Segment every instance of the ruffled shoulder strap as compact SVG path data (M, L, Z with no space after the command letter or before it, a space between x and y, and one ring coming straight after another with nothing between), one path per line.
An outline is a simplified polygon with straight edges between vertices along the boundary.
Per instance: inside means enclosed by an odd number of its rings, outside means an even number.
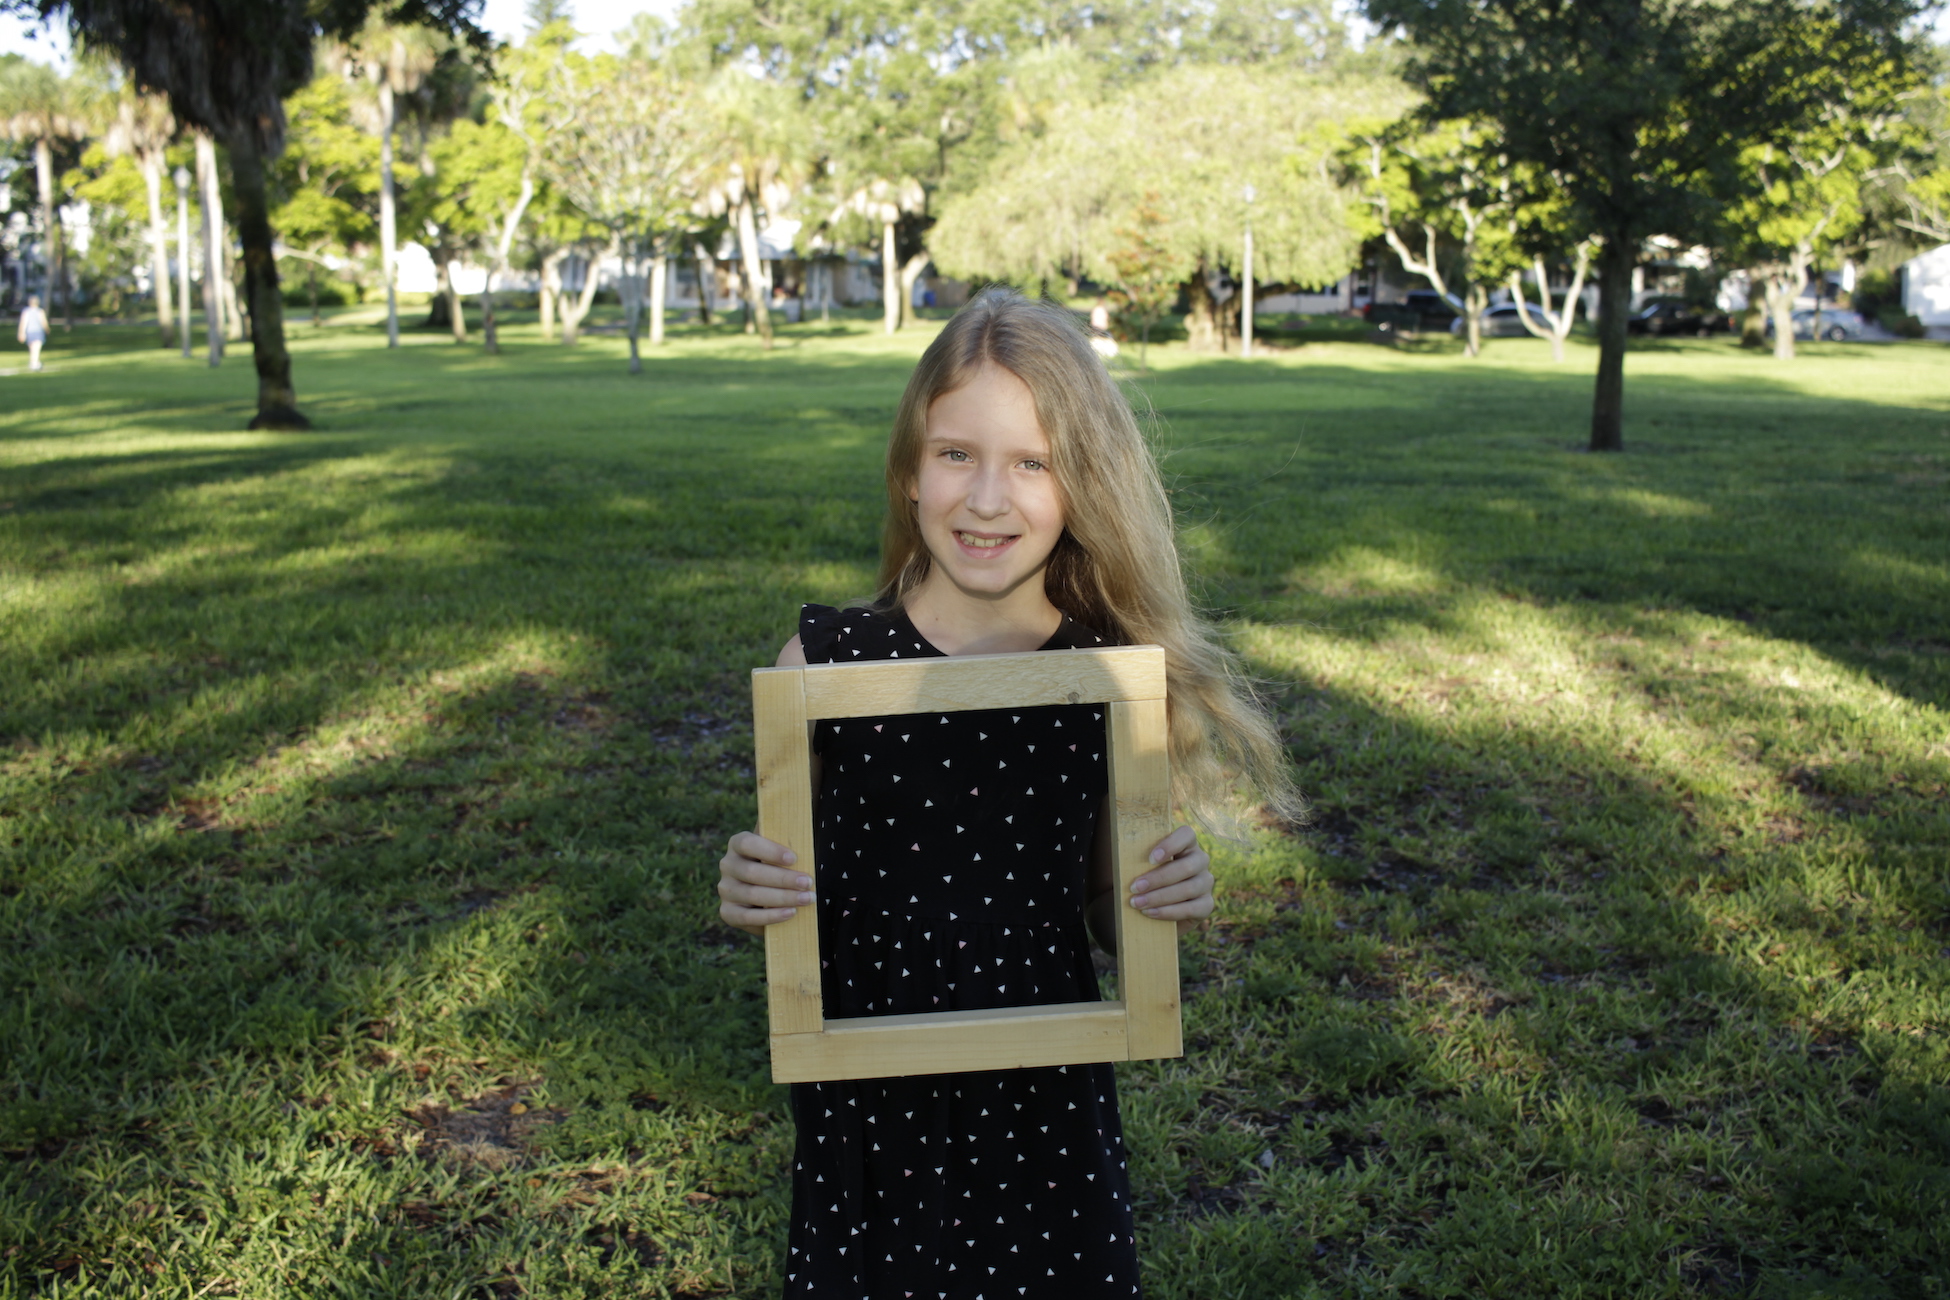
M834 607L809 603L802 606L798 632L803 653L808 663L825 663L833 661L835 644L841 633L841 611Z

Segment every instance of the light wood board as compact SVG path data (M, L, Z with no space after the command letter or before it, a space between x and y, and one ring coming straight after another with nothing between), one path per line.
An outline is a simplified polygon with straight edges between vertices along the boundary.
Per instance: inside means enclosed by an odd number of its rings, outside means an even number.
M1118 900L1149 865L1148 850L1171 829L1164 651L1153 646L760 669L753 672L754 726L761 835L794 849L798 868L819 882L813 827L809 722L823 719L1091 703L1105 704L1109 748L1110 824L1102 829L1114 843ZM765 929L773 1074L778 1083L882 1077L1167 1057L1182 1054L1176 924L1144 916L1127 905L1115 908L1121 1001L827 1020L822 1011L816 903Z

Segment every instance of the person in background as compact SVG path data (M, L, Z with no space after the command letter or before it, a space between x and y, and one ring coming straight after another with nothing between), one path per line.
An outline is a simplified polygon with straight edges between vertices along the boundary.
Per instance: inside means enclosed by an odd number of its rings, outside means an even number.
M48 333L48 319L40 304L39 295L30 295L27 304L20 314L17 327L17 340L27 345L29 352L29 370L42 371L41 351Z

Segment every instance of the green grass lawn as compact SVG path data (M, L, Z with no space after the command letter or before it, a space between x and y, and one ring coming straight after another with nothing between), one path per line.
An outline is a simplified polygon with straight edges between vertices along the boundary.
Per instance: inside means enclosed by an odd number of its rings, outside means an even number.
M500 358L412 331L397 354L360 310L291 330L309 436L242 433L255 401L247 349L213 373L124 326L56 336L48 373L0 378L0 1297L770 1296L778 1287L792 1129L765 1062L760 945L717 926L712 885L724 835L753 821L747 674L792 633L798 604L866 594L875 565L882 439L925 330L887 339L861 320L789 327L770 357L733 331L683 330L632 379L613 335L564 351L517 323ZM1183 942L1188 1055L1120 1070L1148 1291L1168 1300L1346 1297L1950 1297L1950 348L1818 345L1787 366L1720 340L1647 345L1629 358L1627 455L1583 455L1593 354L1554 367L1542 342L1494 341L1481 361L1306 338L1251 364L1156 347L1142 382L1200 586L1268 687L1316 817L1221 853L1221 920Z

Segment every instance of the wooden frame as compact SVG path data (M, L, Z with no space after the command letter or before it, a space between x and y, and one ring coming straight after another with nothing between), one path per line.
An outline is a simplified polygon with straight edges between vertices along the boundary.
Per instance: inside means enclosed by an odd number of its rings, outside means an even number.
M1116 895L1120 903L1149 864L1148 850L1171 829L1164 652L1156 646L762 668L752 672L760 834L795 850L798 867L817 882L809 726L819 719L1092 703L1106 705ZM823 1017L816 904L765 930L773 1078L783 1083L1174 1057L1182 1054L1176 923L1145 917L1127 904L1115 908L1121 1000L829 1020Z

